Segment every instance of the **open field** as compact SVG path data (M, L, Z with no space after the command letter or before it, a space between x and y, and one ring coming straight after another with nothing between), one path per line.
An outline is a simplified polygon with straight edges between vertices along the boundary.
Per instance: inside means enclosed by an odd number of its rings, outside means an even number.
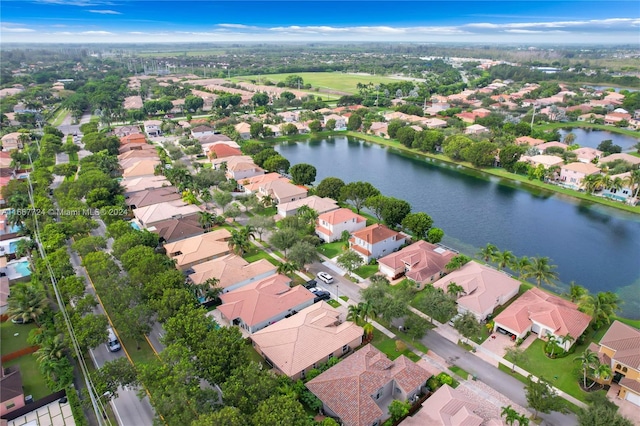
M335 72L331 73L319 72L303 72L301 73L256 75L233 77L232 80L236 82L254 80L258 81L263 80L269 80L275 83L285 80L287 76L293 74L301 76L304 80L305 85L307 83L311 84L313 88L330 89L350 93L357 93L357 83L366 84L370 82L374 84L397 82L398 80L389 77L370 75L357 75Z
M6 321L0 324L1 342L2 342L0 351L2 356L6 355L24 348L28 347L27 338L31 330L35 328L35 324L31 323L27 324L14 324L10 321Z

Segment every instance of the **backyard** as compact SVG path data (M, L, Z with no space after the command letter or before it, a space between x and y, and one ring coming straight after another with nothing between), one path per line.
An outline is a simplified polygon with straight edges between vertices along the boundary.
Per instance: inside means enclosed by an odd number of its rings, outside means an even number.
M2 367L10 367L16 365L20 366L19 367L23 383L24 394L25 396L32 395L34 400L37 400L50 394L51 392L47 386L44 379L40 373L35 356L32 354L22 356L14 360L4 363Z
M0 339L2 343L0 346L0 352L2 356L9 354L16 351L30 346L27 342L27 338L31 329L36 328L34 324L14 324L10 321L6 321L0 324Z
M318 251L325 256L331 259L339 255L344 251L345 243L342 241L335 241L337 242L327 243L323 244L318 247Z

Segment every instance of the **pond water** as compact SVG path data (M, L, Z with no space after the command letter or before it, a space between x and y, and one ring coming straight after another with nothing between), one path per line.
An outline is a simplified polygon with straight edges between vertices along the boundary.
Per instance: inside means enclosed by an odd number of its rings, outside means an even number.
M640 142L640 140L631 136L610 132L604 130L584 128L568 128L566 129L557 129L562 136L562 140L569 133L573 133L576 137L575 142L582 147L587 147L596 148L603 140L612 140L613 143L622 147L623 152L636 150L632 147L637 143Z
M614 209L587 203L546 191L531 192L510 181L492 177L479 172L465 171L455 166L401 153L355 138L338 136L281 144L275 148L293 164L302 163L313 164L317 169L316 185L325 177L334 176L346 181L367 181L374 185L385 195L403 199L411 203L413 212L424 211L434 218L434 225L443 229L446 235L443 243L473 257L480 247L492 242L501 250L511 250L518 256L548 256L557 265L562 287L573 280L593 292L611 290L625 295L625 316L640 317L640 216Z

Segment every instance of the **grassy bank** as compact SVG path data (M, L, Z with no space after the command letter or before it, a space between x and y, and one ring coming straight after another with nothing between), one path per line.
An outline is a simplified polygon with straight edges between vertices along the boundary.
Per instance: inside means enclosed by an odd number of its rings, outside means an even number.
M633 130L626 129L613 126L584 122L565 122L561 123L550 123L534 126L538 129L544 131L562 128L590 128L600 130L602 130L625 135L640 139L640 132Z

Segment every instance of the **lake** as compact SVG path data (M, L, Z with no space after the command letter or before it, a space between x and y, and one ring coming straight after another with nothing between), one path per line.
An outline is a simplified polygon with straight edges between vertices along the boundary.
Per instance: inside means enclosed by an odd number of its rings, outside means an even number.
M516 183L416 156L407 155L356 138L337 136L280 144L275 148L293 164L308 163L317 167L316 185L325 177L334 176L346 181L367 181L374 185L385 195L403 199L411 203L413 212L424 211L434 219L434 225L443 229L446 235L443 243L471 256L488 243L493 243L501 250L511 250L518 256L549 256L556 265L563 287L573 280L594 292L609 290L616 291L626 299L624 314L629 317L640 318L640 216L599 205L593 205L546 191L530 191L523 189Z
M609 139L615 144L620 146L623 152L634 151L633 146L640 141L639 139L626 135L597 129L583 128L568 128L566 129L558 129L558 130L563 140L567 133L572 133L576 136L575 143L580 145L582 147L587 147L596 148L603 141Z

